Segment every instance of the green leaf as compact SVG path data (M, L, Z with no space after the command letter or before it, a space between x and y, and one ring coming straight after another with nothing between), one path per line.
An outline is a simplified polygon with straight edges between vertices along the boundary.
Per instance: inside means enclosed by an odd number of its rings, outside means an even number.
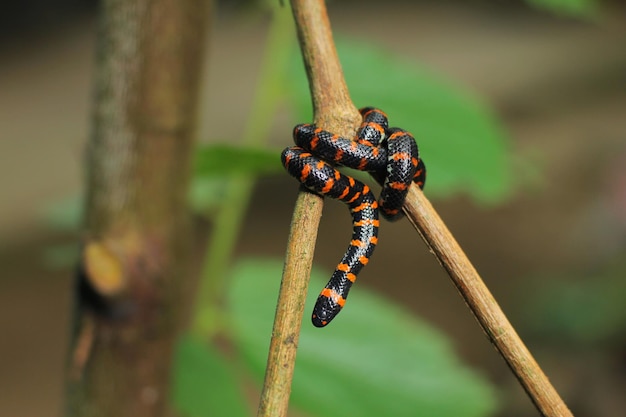
M545 9L556 13L575 17L594 18L598 16L599 8L599 4L597 0L527 0L528 3L535 7Z
M235 377L235 369L225 357L212 347L204 344L188 336L179 339L175 355L174 369L173 400L178 410L182 415L192 417L218 416L229 417L246 417L250 415L250 411L246 406L247 402L241 391L239 382Z
M222 205L227 192L227 187L231 185L227 178L220 176L212 177L208 176L204 177L197 176L192 179L188 195L189 203L193 211L197 213L208 214L216 210Z
M62 199L51 202L45 205L41 213L42 218L48 227L58 231L76 231L79 229L83 216L83 209L84 204L82 195L77 194Z
M314 270L300 339L291 402L308 414L328 417L351 416L367 417L372 416L456 416L473 417L490 415L496 408L494 390L484 378L460 363L444 335L391 303L369 293L358 286L353 289L345 309L337 319L324 329L314 328L310 321L312 305L328 277ZM279 261L248 260L240 262L235 267L230 298L234 336L238 346L257 378L261 380L265 367L282 267Z
M461 88L408 60L371 45L354 41L343 41L338 43L338 49L347 82L354 101L359 107L372 106L379 107L388 114L391 126L399 126L413 132L428 170L426 192L432 196L446 196L464 191L481 202L497 202L507 197L512 186L507 136L491 111L476 98ZM312 119L308 88L300 58L294 58L292 72L294 99L301 123Z
M192 210L206 215L220 207L226 197L227 188L231 186L229 179L236 175L268 175L285 172L280 160L280 149L272 149L248 147L244 148L225 144L213 144L211 145L204 145L198 148L195 155L195 171L192 179L188 197Z
M626 310L623 303L626 298L626 286L623 278L626 274L626 262L620 260L614 264L610 263L601 270L594 271L592 275L578 273L571 273L566 276L539 276L528 278L531 288L528 295L522 298L525 308L525 323L535 335L543 340L551 340L556 343L584 346L621 340L626 324Z
M195 170L195 177L212 177L225 176L233 174L251 174L262 175L273 174L284 171L280 159L280 150L276 149L241 147L233 146L225 144L214 144L200 146L196 151Z
M60 269L68 269L78 264L80 257L80 248L77 242L63 244L59 243L47 245L42 252L42 262L45 267L51 270Z

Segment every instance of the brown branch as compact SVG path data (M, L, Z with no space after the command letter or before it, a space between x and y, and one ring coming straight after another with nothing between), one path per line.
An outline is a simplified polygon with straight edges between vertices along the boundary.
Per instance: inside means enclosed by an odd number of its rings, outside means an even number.
M85 225L87 240L82 258L82 271L75 315L76 333L71 341L65 416L159 417L167 414L172 352L182 319L181 312L189 303L181 299L189 281L191 237L186 195L190 175L198 93L208 7L206 0L105 0L101 5L92 131L87 158L87 201Z
M467 257L423 193L418 187L412 185L404 206L405 212L411 222L448 274L489 339L505 360L541 414L547 417L572 417L571 413L518 335Z
M508 321L467 257L419 188L412 186L405 204L405 210L410 220L451 278L487 335L505 360L543 416L550 417L572 417L571 413ZM317 231L322 207L322 198L302 191L296 203L292 222L264 384L258 413L259 417L282 417L286 415L298 341ZM317 125L351 138L360 120L358 112L350 100L334 45L323 0L292 0L292 6L311 91Z
M262 417L286 417L287 412L297 347L319 223L324 202L319 196L302 190L295 204L273 330L264 383L257 416ZM298 32L298 37L309 82L313 104L316 124L326 129L349 137L353 136L361 120L360 115L350 98L333 40L324 0L292 0L291 5Z

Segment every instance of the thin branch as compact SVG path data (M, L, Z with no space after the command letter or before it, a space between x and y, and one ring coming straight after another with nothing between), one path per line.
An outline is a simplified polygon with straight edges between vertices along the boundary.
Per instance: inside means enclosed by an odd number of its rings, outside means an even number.
M221 205L215 216L210 240L207 246L201 280L197 291L191 331L200 339L206 340L221 330L219 314L223 309L223 299L228 274L226 270L230 267L240 230L243 226L255 182L254 175L238 174L224 180L228 182ZM270 136L274 114L284 101L283 87L285 71L289 66L296 39L284 35L293 31L293 22L289 13L275 13L265 43L264 52L255 89L254 98L239 145L245 147L260 147L265 145ZM277 3L274 10L280 10Z
M477 320L494 346L503 357L542 415L548 417L573 417L570 411L524 344L465 254L435 210L418 187L412 185L404 206L405 212L411 222L448 274Z
M508 321L475 269L434 209L418 187L412 186L405 204L405 210L410 220L449 275L494 346L499 351L538 409L546 417L572 417L571 413ZM266 373L258 417L281 417L286 415L304 304L323 199L309 193L301 192L296 203L292 223ZM323 128L351 138L359 122L360 118L349 97L330 31L330 27L323 0L292 0L292 6L309 81L315 112L315 122Z
M304 307L323 202L320 196L301 190L296 202L289 237L266 371L257 417L286 417ZM334 44L324 0L292 0L291 5L298 32L298 37L309 82L313 104L316 124L324 128L349 137L353 136L361 120L360 114L351 101Z

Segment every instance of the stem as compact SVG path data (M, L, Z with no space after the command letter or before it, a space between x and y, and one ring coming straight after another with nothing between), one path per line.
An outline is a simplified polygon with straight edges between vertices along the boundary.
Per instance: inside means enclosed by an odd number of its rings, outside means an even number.
M200 339L209 338L217 332L222 321L220 315L222 299L227 272L241 227L242 220L245 215L250 197L254 184L254 179L247 176L239 176L226 179L228 183L227 192L215 219L213 232L205 254L202 273L195 305L196 310L192 317L193 322L191 328L191 333Z
M217 331L221 321L219 315L228 270L254 185L255 178L248 175L239 175L228 178L227 192L215 220L215 227L205 255L204 267L195 304L196 311L193 315L192 333L201 338L209 337ZM255 94L251 113L248 119L241 143L241 147L252 146L262 146L268 138L274 115L284 96L283 91L284 78L289 62L293 39L290 35L293 25L289 14L276 7L273 14L273 20L269 30L265 53Z
M541 414L547 417L572 417L571 413L518 335L467 257L423 193L417 186L411 186L404 207L410 221L448 274L477 320L494 346L505 360Z
M258 417L286 417L291 389L296 353L319 223L323 206L323 198L302 190L298 196L294 209L277 306L265 377L258 412ZM308 78L313 104L316 124L323 128L351 138L362 119L351 101L334 44L324 0L292 0L291 5L298 33L298 37Z
M209 6L205 0L107 0L102 2L99 17L98 49L92 129L87 158L86 245L83 253L74 320L76 331L71 342L65 415L79 417L158 417L167 415L172 351L182 322L182 312L189 303L182 298L190 270L190 225L185 196L188 187L197 111L197 102Z
M409 219L447 272L491 341L506 361L542 415L548 417L572 417L571 413L508 321L469 260L419 188L412 185L404 207ZM287 411L300 328L322 203L322 199L312 194L301 192L296 203L290 233L264 384L257 417L284 417ZM309 82L315 113L315 122L323 128L351 138L360 120L357 112L350 100L335 49L324 4L322 0L291 0L292 7Z

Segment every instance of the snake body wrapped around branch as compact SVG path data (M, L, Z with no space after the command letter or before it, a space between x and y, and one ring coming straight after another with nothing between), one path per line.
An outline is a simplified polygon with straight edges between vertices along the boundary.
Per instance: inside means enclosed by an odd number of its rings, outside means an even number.
M296 146L285 149L281 156L283 164L289 173L312 191L345 202L350 209L353 219L353 233L350 245L327 284L318 297L312 316L312 322L317 327L324 327L340 312L345 303L350 289L360 271L368 262L378 241L379 213L388 220L395 221L403 216L402 208L408 189L413 181L423 189L426 176L426 168L419 156L418 147L412 135L402 129L389 127L386 114L379 109L368 107L360 110L363 120L354 139L344 138L310 124L302 124L295 127L293 134ZM367 185L337 170L336 165L343 166L369 172L383 186L378 202Z

